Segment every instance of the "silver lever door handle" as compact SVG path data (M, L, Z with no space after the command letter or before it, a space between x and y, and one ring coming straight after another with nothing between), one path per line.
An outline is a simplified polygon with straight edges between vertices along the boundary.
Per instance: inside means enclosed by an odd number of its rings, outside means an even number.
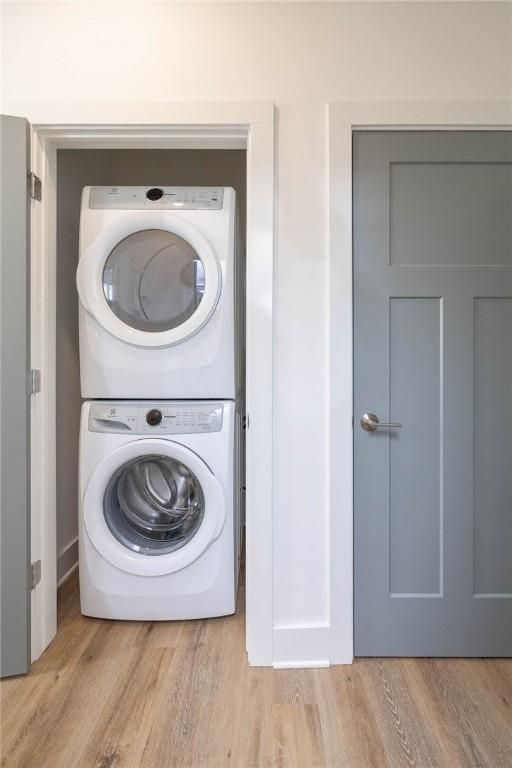
M374 431L380 428L386 428L390 429L397 428L401 428L403 424L397 423L380 423L378 418L375 414L371 413L365 413L359 422L361 426L364 430L369 432Z

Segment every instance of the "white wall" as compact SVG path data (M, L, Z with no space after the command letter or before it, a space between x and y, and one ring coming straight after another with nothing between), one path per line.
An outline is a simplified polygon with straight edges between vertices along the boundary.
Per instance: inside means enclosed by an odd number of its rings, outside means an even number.
M327 131L325 102L334 101L508 100L512 93L512 4L487 2L395 3L245 3L169 4L107 3L9 3L4 6L4 111L14 112L17 102L35 101L274 100L277 106L277 244L275 338L276 344L276 422L275 623L280 627L328 624L327 444L329 424L327 338Z

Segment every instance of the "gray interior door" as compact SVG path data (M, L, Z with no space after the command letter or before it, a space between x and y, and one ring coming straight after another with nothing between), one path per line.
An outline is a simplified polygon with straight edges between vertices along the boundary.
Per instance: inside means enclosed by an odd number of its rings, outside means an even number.
M0 274L1 284L0 357L1 362L0 421L1 432L0 453L1 593L1 635L0 676L16 675L26 672L30 663L30 591L29 578L30 556L30 456L28 375L29 363L29 214L27 188L28 150L28 125L25 119L0 115L1 185L0 190L1 234Z
M512 656L512 132L363 132L354 134L354 319L355 411L354 415L355 465L355 651L357 655L422 656ZM398 422L402 427L365 429L359 425L364 413L376 415L381 422Z

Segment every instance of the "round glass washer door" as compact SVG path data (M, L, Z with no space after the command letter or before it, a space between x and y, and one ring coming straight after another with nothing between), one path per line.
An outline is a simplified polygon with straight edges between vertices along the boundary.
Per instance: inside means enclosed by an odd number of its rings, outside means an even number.
M77 272L77 285L81 304L109 333L121 340L138 346L164 348L184 341L199 331L208 321L216 308L221 290L221 270L218 258L208 240L190 223L167 212L144 211L128 215L106 227L81 255Z
M143 576L165 575L179 570L194 562L221 533L226 515L226 502L221 482L197 454L182 444L160 438L142 438L130 441L107 454L95 467L85 488L82 500L82 513L85 534L101 556L112 565L126 572Z
M152 556L158 556L172 552L187 544L197 532L204 516L205 500L201 485L192 471L181 462L169 456L151 454L129 460L114 473L104 493L103 508L106 523L111 533L119 542L130 550Z

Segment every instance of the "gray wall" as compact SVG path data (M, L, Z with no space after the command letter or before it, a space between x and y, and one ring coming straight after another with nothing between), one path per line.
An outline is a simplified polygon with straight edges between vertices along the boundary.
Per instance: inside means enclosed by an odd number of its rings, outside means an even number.
M59 150L57 166L57 382L57 571L59 581L77 561L77 483L79 423L81 399L80 391L78 347L78 299L75 284L75 277L78 258L78 238L81 190L87 185L188 185L233 186L238 195L242 233L245 237L246 179L245 150L106 150Z

